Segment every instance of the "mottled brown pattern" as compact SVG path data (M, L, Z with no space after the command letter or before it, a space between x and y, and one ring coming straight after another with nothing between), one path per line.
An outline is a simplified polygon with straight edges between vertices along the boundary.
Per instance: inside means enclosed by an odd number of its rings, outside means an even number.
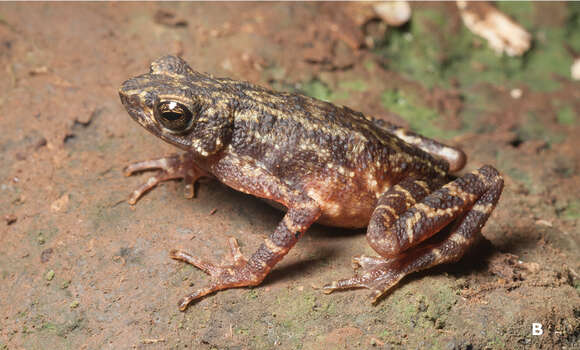
M213 264L180 251L171 252L173 258L193 264L213 277L208 286L195 291L180 301L179 306L183 311L191 301L218 290L259 284L315 221L339 227L368 227L367 240L382 258L360 257L355 259L363 269L363 273L350 279L335 282L325 287L326 292L344 288L361 287L372 289L374 301L408 273L460 258L477 236L499 198L503 183L496 169L486 166L451 182L447 171L463 168L466 158L462 151L386 123L380 123L356 111L298 94L276 92L248 83L219 78L193 71L181 58L166 56L153 62L149 73L127 80L119 90L121 99L132 118L153 134L186 151L185 155L137 163L127 168L127 174L142 170L161 169L160 173L133 192L129 202L134 203L148 190L167 179L184 178L188 185L188 196L193 195L192 184L200 177L213 177L236 190L269 200L287 208L287 212L275 230L248 260L243 257L235 241L230 241L233 261L225 264ZM419 244L449 224L453 225L450 235L437 244L428 246Z

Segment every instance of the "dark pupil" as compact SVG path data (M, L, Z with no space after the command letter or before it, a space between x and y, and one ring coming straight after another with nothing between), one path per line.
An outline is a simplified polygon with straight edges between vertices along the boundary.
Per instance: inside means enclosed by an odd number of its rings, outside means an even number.
M163 112L162 115L162 117L168 121L174 121L183 116L183 114L176 112Z
M158 120L162 126L170 130L178 132L184 131L191 125L191 121L193 117L191 111L185 106L183 104L171 101L167 101L165 102L161 102L158 106L159 117Z

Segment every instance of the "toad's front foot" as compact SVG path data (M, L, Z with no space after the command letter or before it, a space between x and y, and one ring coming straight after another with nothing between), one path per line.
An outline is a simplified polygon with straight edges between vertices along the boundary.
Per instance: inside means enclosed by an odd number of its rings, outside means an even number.
M377 257L371 257L363 255L352 259L354 269L359 270L357 274L351 278L338 280L326 285L322 287L323 292L327 294L331 293L336 290L359 288L366 288L371 290L370 298L374 303L385 293L394 286L407 274L402 259L388 259Z
M154 170L160 170L157 174L151 177L144 183L131 193L128 203L132 205L136 203L142 195L162 182L177 179L184 179L185 185L185 198L192 198L194 195L194 186L196 181L202 177L211 177L208 173L197 167L194 162L191 153L187 152L180 155L175 154L167 157L151 160L133 163L125 168L125 175L129 176L138 172Z
M229 242L231 253L231 263L221 265L213 264L182 251L174 250L170 252L170 257L177 260L183 261L195 266L205 272L213 278L210 284L204 288L199 289L182 298L178 303L178 307L183 312L191 302L204 296L217 291L232 288L258 285L262 281L263 277L258 276L249 269L247 261L242 254L235 238L230 238Z

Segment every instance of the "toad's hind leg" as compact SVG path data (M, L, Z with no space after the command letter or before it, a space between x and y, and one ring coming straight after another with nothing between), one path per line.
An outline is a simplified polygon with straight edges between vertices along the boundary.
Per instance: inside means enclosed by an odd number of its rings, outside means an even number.
M435 140L423 136L398 126L394 125L382 120L375 120L375 123L381 127L404 141L417 147L430 154L443 159L449 164L449 171L454 172L463 168L466 164L467 158L464 152L460 149L446 145Z
M387 258L380 262L379 258L358 258L352 262L362 267L361 273L351 278L337 281L323 287L324 291L329 293L335 290L353 288L367 288L372 290L371 297L374 302L405 276L413 272L429 268L441 264L459 260L477 238L479 233L495 206L503 188L503 179L493 167L485 166L478 170L468 174L445 185L408 209L394 221L382 235L370 231L376 229L369 225L369 240L372 246ZM451 223L450 234L438 243L416 246ZM387 249L377 249L373 237L381 237L380 241L388 247Z
M148 191L155 187L160 183L165 181L177 179L184 179L185 185L185 191L184 196L191 199L194 195L194 186L196 181L202 177L212 177L210 175L196 166L191 153L187 152L179 155L175 154L167 157L139 162L133 163L126 167L124 172L127 177L138 172L153 170L160 170L157 174L151 177L131 193L128 202L133 205Z

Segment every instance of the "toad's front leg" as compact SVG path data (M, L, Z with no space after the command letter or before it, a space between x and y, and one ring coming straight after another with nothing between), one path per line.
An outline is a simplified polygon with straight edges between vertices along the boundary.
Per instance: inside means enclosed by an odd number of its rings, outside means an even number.
M182 154L175 154L170 156L157 159L133 163L125 168L125 175L129 176L138 172L153 170L160 170L157 174L151 177L132 192L128 201L132 205L136 203L145 193L155 187L160 183L165 181L177 179L184 179L185 185L185 191L184 196L191 199L194 195L194 186L196 181L202 177L212 177L208 173L196 166L193 156L189 151Z
M178 304L180 310L184 311L191 302L213 292L236 287L253 286L260 284L277 262L281 260L296 243L302 235L320 216L320 209L317 203L310 198L289 188L278 179L256 165L250 160L242 160L228 156L221 160L212 170L217 177L232 188L280 203L289 208L287 212L273 233L261 244L256 252L248 260L242 255L235 239L230 237L231 261L220 264L215 264L191 255L183 251L175 250L170 253L172 258L186 262L197 267L211 276L211 281L208 285L193 292L180 300Z
M477 238L481 229L496 205L503 188L503 181L497 170L490 166L484 166L478 170L457 179L429 194L433 190L426 182L417 180L407 180L393 187L380 198L368 228L367 237L370 245L385 258L357 256L353 260L354 266L363 268L361 273L351 278L337 281L325 286L324 291L328 293L338 289L359 288L367 288L372 290L371 298L374 302L406 275L444 263L458 261ZM423 245L419 244L441 230L451 223L449 235L437 243Z

